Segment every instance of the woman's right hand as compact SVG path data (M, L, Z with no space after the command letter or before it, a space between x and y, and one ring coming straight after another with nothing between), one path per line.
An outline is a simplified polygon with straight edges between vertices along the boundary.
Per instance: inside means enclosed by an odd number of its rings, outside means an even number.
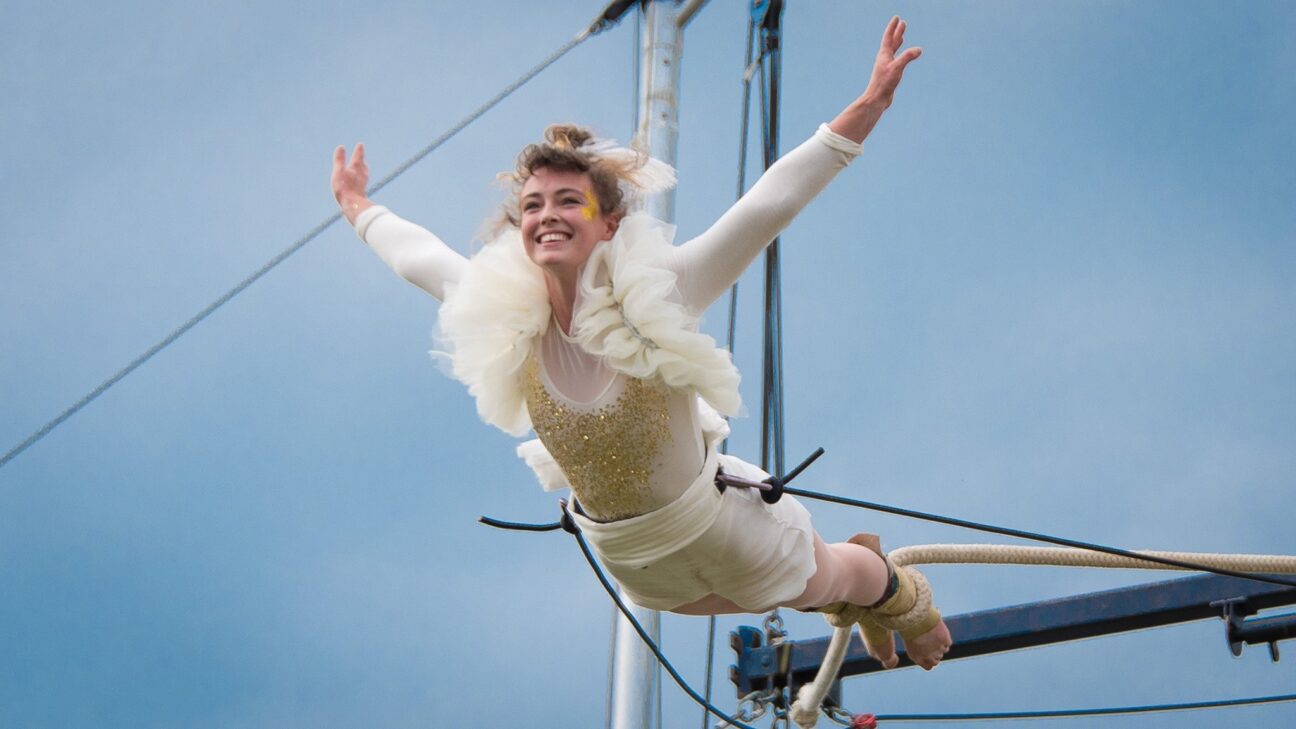
M373 205L366 195L369 178L369 171L364 159L364 143L357 143L349 163L346 159L346 150L344 146L339 146L334 150L331 183L334 196L348 222L354 226L359 214Z

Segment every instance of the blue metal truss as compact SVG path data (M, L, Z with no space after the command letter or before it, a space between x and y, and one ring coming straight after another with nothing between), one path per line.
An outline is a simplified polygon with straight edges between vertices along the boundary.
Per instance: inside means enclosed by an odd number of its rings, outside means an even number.
M1296 615L1246 619L1260 610L1296 603L1296 588L1230 577L1210 575L1159 582L947 617L946 623L957 640L945 661L1210 618L1224 618L1228 645L1237 656L1243 643L1269 643L1272 659L1278 660L1276 641L1296 637ZM744 626L731 633L731 644L737 655L737 663L729 669L739 697L770 686L788 687L793 691L813 679L827 650L828 637L787 641L767 646L762 630ZM838 678L885 670L866 653L857 633L852 640ZM898 647L902 666L911 664L901 643Z

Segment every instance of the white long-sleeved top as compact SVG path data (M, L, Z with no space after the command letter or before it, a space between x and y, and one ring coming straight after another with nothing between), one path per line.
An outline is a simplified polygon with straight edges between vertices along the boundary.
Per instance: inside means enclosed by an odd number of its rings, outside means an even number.
M556 326L548 326L538 340L534 357L523 373L526 402L535 430L561 468L585 511L595 519L614 520L646 513L673 501L699 474L706 456L695 393L652 379L636 379L614 369ZM736 204L704 233L671 249L653 264L674 274L676 299L693 315L699 314L734 283L751 262L860 151L860 145L821 126L812 138L778 160ZM424 228L400 218L382 206L372 206L356 218L356 232L395 273L442 301L463 278L470 262Z

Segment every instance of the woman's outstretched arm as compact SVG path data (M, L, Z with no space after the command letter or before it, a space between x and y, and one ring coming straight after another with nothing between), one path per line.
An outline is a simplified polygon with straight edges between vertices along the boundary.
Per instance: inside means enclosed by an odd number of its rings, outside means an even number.
M439 300L444 300L445 284L458 282L467 259L451 249L436 236L422 227L405 220L369 200L366 193L370 173L364 158L364 145L359 143L348 163L345 148L340 146L334 151L331 183L333 192L345 218L356 229L357 233L394 272Z
M860 145L892 102L906 66L922 53L918 47L897 53L904 40L905 22L894 17L885 29L867 89L806 142L777 161L742 198L703 234L680 246L671 267L679 274L678 286L685 303L696 312L706 308L736 281L749 264L860 151Z

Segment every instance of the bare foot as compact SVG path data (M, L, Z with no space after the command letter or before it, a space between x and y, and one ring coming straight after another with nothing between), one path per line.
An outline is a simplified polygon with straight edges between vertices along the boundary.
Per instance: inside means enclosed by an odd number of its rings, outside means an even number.
M906 642L906 652L910 659L925 670L930 670L935 667L949 650L952 644L952 638L949 630L942 619L935 627L923 634Z
M899 660L896 653L893 633L874 624L869 617L860 623L862 636L869 655L880 662L887 669L893 668L898 664Z

